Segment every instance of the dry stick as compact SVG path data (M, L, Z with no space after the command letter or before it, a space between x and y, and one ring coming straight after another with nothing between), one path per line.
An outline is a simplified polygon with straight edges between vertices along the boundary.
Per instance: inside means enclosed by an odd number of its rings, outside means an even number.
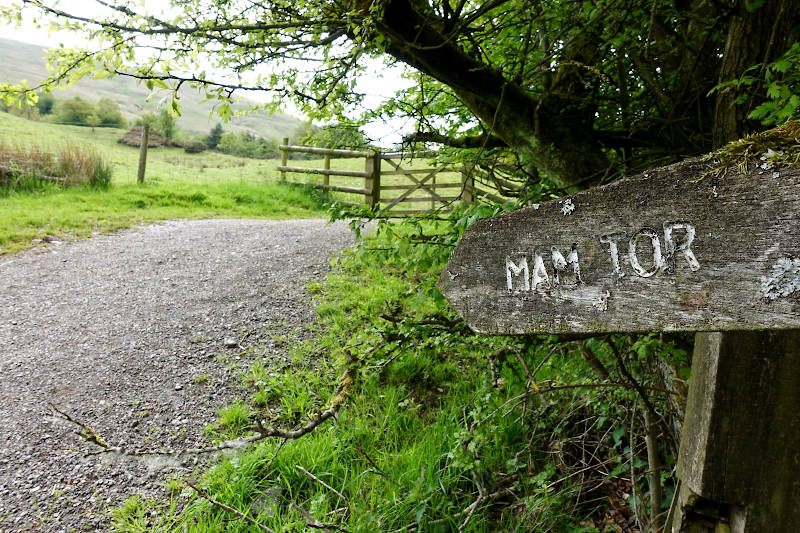
M467 508L468 510L467 515L464 521L461 525L458 530L459 533L463 532L466 528L475 512L485 499L485 492L478 475L473 468L470 471L474 481L478 490L478 496L474 502Z
M634 518L640 530L643 530L642 524L639 517L642 500L637 496L636 482L636 478L634 462L634 450L635 434L634 427L636 416L636 411L635 407L631 410L630 433L629 460L630 466L633 497L636 504L631 506L634 513Z
M272 466L278 455L283 446L288 442L288 439L283 439L278 447L274 453L266 469L266 472L269 472L272 468Z
M576 344L583 359L602 380L606 380L610 377L608 371L592 350L582 341L577 341Z
M213 498L203 490L198 487L190 481L186 481L186 484L194 490L198 495L212 504L243 519L269 533L277 533L266 525L261 524L251 517L229 506L218 501Z
M296 468L302 472L308 477L312 480L315 481L335 494L342 500L343 500L345 504L349 509L349 502L347 498L340 492L331 486L308 471L300 465L296 465Z
M516 489L516 485L511 485L513 486L503 488L485 496L484 503L488 503L507 495L513 494ZM449 520L459 518L469 512L472 505L455 514L450 517L427 522L430 526L444 523ZM419 528L420 524L417 522L412 522L412 523L392 531L391 533L401 533L405 531L410 531Z
M371 466L373 471L379 475L383 477L397 486L398 488L405 489L405 487L397 481L392 478L376 464L374 460L364 451L358 443L356 443L355 446L356 451L363 455L367 461Z
M286 440L299 438L311 432L324 422L336 415L350 395L355 378L354 358L348 353L348 367L340 378L338 389L331 406L305 425L295 430L286 430L278 428L264 428L260 420L256 422L258 434L231 441L226 441L219 445L200 448L155 450L145 449L131 449L121 446L111 446L101 438L99 434L86 424L70 416L59 409L53 404L49 404L56 416L80 427L83 431L77 433L84 439L101 447L100 451L88 453L94 455L106 453L135 457L161 455L173 456L206 454L233 449L242 448L252 443L274 436L280 437Z
M649 398L645 393L645 387L640 384L632 375L628 370L620 353L610 337L605 340L610 347L619 367L620 371L632 387L636 390L646 409L658 423L664 436L670 435L669 429L655 410ZM673 394L668 391L664 391L668 394Z

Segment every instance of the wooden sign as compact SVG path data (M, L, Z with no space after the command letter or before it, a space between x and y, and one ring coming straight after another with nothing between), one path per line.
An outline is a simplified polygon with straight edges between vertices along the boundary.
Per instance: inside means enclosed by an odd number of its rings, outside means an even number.
M744 175L732 167L725 177L700 179L708 163L689 161L651 171L637 177L475 223L468 229L441 275L438 286L450 303L476 332L491 334L624 332L685 330L704 331L785 329L800 327L800 168L774 167L767 161L756 161Z

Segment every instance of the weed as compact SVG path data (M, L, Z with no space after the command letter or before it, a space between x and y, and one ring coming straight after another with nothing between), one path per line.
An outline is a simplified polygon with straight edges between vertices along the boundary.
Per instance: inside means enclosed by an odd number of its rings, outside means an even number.
M218 418L216 424L207 428L207 433L217 436L224 439L240 436L244 431L250 427L250 419L251 413L249 407L243 402L235 402L219 409L218 412Z
M98 187L106 187L111 183L112 170L110 164L105 161L95 147L79 145L73 141L66 141L56 148L43 147L35 144L25 145L18 143L12 144L0 138L0 185L6 192L45 189L54 184L64 186L87 185Z

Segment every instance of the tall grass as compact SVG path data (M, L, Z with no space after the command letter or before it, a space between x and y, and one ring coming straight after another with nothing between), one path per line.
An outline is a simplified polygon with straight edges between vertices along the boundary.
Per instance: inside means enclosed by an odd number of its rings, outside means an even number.
M112 173L111 166L94 146L81 145L69 139L57 147L49 147L36 144L24 144L0 138L0 188L7 192L45 188L55 184L65 186L87 185L104 188L110 184Z

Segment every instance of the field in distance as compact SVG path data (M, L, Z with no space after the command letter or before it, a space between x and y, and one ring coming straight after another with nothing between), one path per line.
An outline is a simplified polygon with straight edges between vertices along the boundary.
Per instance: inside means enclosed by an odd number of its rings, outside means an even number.
M256 218L294 218L324 215L324 205L320 196L304 188L277 183L276 160L249 159L212 152L189 154L178 148L153 148L148 151L146 184L136 184L139 149L116 143L126 130L69 126L32 121L0 112L0 138L4 143L55 151L67 144L84 149L95 149L111 166L113 174L110 187L103 189L87 187L47 187L35 190L0 194L0 255L30 247L42 241L82 237L154 221L181 218L242 217Z

